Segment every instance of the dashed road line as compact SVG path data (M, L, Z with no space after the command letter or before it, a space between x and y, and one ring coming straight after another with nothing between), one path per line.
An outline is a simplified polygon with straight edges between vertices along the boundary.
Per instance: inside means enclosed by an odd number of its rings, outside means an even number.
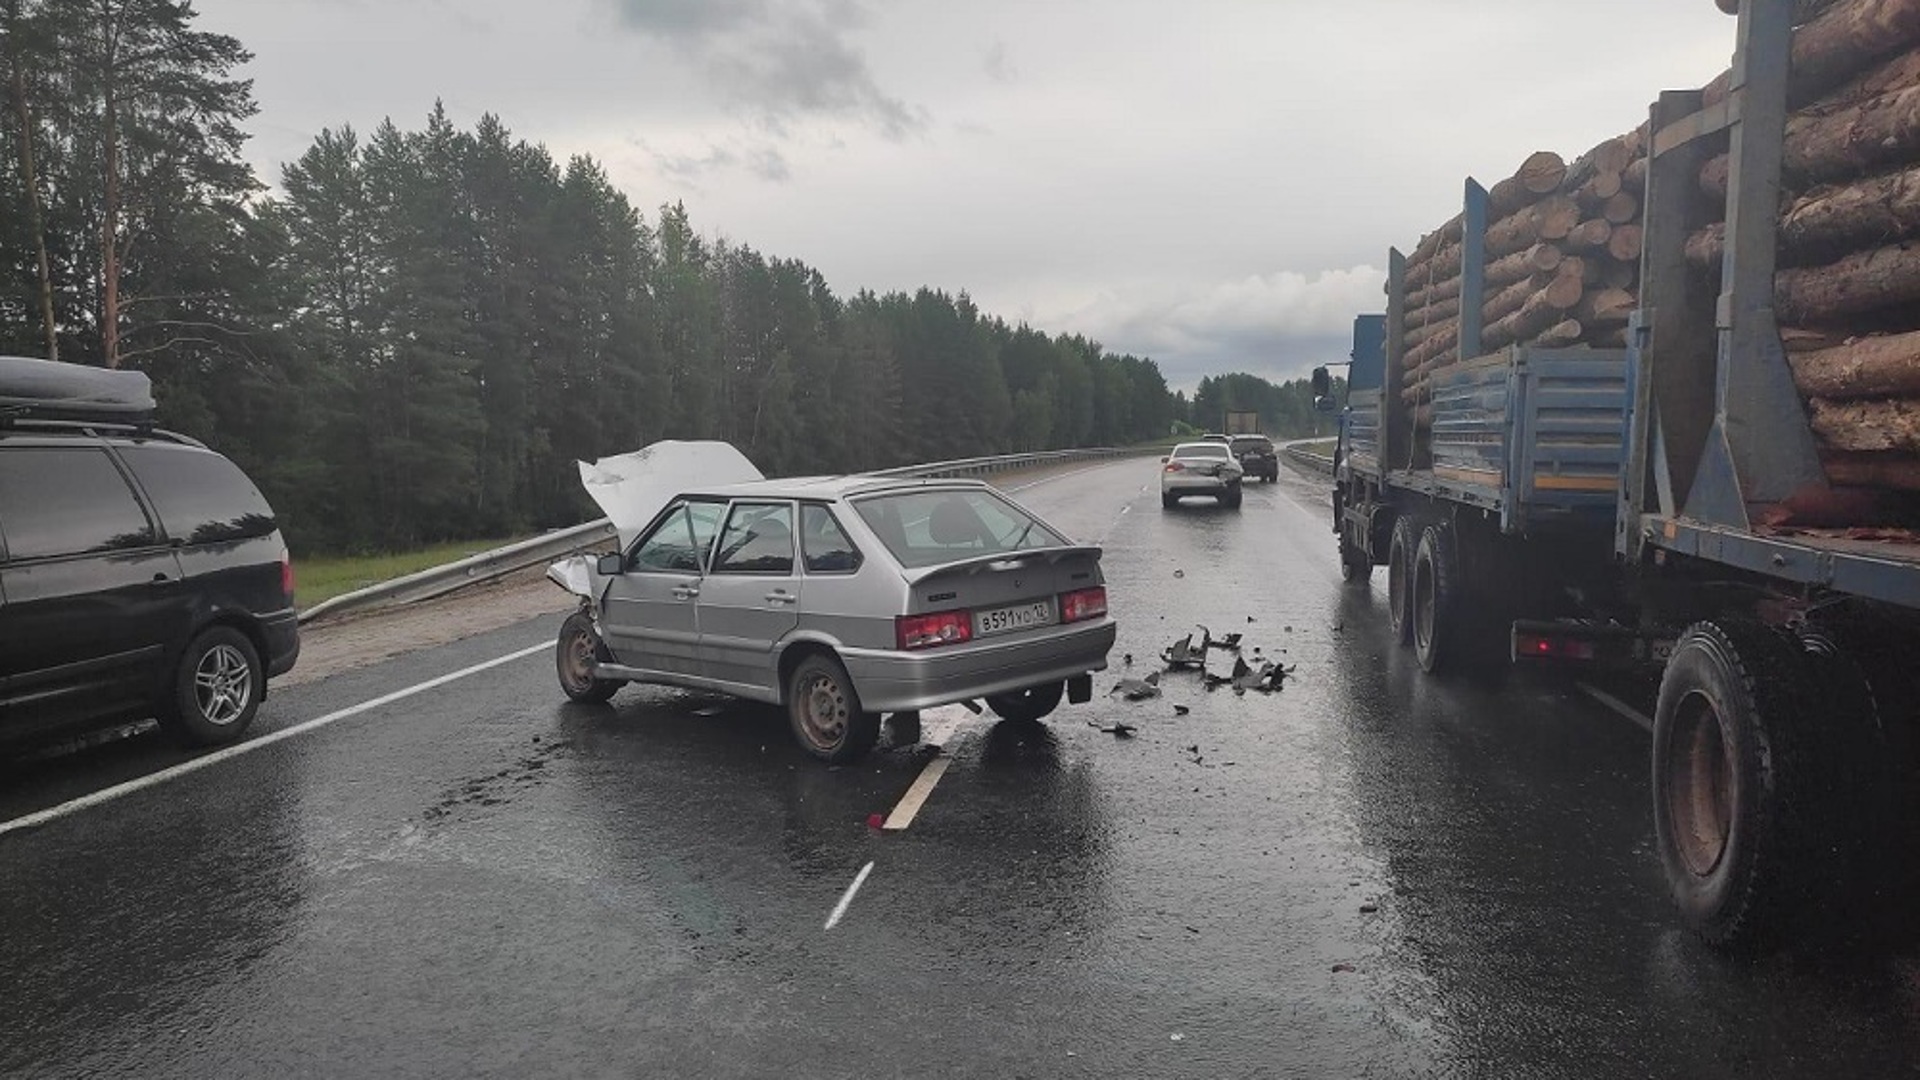
M30 829L263 748L276 743L476 674L554 648L550 641L543 642L369 700L175 765L0 824L0 835Z
M855 896L874 868L874 862L870 861L863 866L830 913L824 924L823 930L830 931L841 921Z
M882 824L882 829L886 831L900 831L910 826L950 764L951 759L943 754L929 761Z
M1649 733L1653 731L1653 720L1618 698L1584 682L1578 682L1576 687L1601 704L1631 721Z

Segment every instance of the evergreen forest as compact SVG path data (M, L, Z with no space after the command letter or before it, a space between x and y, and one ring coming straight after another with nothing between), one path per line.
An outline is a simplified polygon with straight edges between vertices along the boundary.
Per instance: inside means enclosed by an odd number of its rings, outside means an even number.
M590 157L558 159L489 116L462 130L437 105L417 128L323 129L268 189L243 158L244 126L255 113L243 42L199 27L185 0L0 0L0 353L138 369L151 375L163 422L232 456L266 491L296 552L398 550L432 541L497 536L578 522L591 513L571 465L668 437L730 440L770 475L848 471L1008 452L1143 442L1218 425L1224 408L1258 408L1272 434L1311 434L1315 422L1304 381L1278 386L1244 374L1205 380L1193 402L1171 391L1152 359L1109 352L1084 336L1046 333L981 312L969 298L931 289L841 296L808 264L701 231L679 202L643 214Z

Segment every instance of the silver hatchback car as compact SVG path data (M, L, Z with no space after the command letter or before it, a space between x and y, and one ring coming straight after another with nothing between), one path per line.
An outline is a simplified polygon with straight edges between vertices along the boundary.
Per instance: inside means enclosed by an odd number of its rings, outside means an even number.
M921 708L980 700L1003 718L1033 720L1051 713L1064 696L1078 703L1091 697L1091 673L1105 668L1117 631L1108 611L1099 547L1076 544L984 482L847 476L738 483L676 494L619 553L601 556L579 585L583 603L560 630L555 661L562 690L572 699L604 701L629 680L707 690L784 706L800 746L833 763L855 760L875 746L884 712L912 722Z

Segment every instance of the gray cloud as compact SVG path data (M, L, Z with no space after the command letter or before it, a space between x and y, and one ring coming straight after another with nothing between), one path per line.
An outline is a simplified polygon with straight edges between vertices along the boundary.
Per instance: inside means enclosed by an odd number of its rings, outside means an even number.
M714 173L743 167L758 178L773 182L784 182L791 179L792 171L787 159L778 147L768 144L760 144L741 147L713 144L702 154L678 154L663 152L636 138L633 143L650 156L659 171L677 182L698 189L703 180Z
M851 118L867 123L890 140L901 141L923 130L929 121L925 110L881 89L862 51L851 38L868 20L867 10L858 0L614 0L623 23L681 49L704 69L717 90L735 107L745 110L766 132L785 137L795 121L812 115Z
M985 50L982 57L982 68L989 77L997 83L1005 84L1015 81L1019 76L1018 70L1011 61L1005 43L997 38Z

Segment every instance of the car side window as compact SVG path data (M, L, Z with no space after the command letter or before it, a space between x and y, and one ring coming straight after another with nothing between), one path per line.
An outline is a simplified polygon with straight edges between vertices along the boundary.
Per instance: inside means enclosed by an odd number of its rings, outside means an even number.
M793 572L792 508L789 504L738 503L733 507L714 562L713 573L789 574Z
M858 570L863 558L831 511L826 506L804 505L801 510L803 556L806 571L811 574L849 573Z
M655 527L638 545L628 563L628 570L663 572L700 573L724 508L723 503L691 501L679 505L659 521Z
M0 452L0 533L4 533L9 557L14 560L107 552L145 547L157 543L153 526L122 475L101 447L26 447Z

